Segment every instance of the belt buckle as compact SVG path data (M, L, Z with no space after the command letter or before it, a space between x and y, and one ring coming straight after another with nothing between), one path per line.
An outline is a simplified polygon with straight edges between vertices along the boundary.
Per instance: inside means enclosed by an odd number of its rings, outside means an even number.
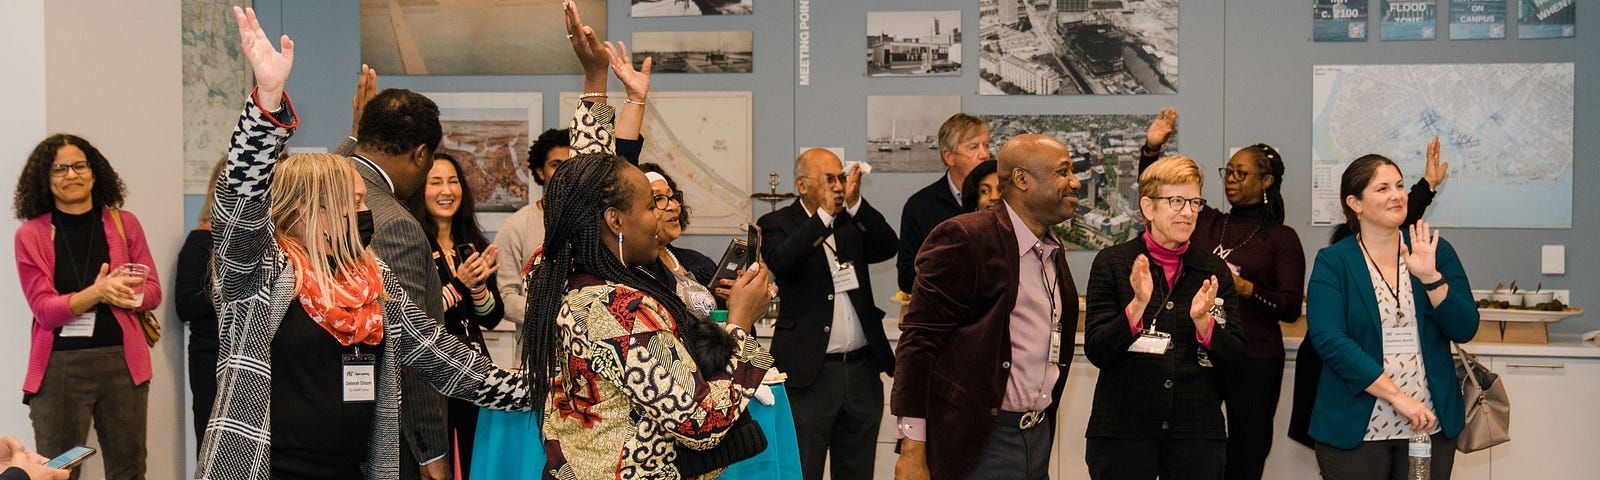
M1019 419L1018 425L1019 429L1026 430L1034 427L1041 423L1044 418L1044 412L1039 410L1029 410L1031 411L1024 412Z

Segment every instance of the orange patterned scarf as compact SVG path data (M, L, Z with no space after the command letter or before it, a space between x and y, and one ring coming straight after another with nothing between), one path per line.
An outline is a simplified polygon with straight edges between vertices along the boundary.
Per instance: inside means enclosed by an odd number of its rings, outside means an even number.
M292 240L280 238L280 243L296 269L296 279L299 286L299 299L309 316L344 346L362 343L369 345L379 345L383 335L383 313L379 300L383 287L377 266L370 258L351 271L342 271L336 274L335 279L343 287L344 295L338 290L329 291L332 304L324 300L325 287L309 272L313 271L303 249Z

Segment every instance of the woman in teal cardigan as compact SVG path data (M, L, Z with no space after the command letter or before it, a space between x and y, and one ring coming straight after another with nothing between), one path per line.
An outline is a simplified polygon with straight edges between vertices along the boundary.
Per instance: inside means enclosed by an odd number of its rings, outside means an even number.
M1318 252L1307 292L1308 338L1325 359L1309 433L1317 441L1316 455L1324 479L1404 478L1408 468L1407 440L1417 432L1430 433L1432 440L1432 478L1449 479L1453 459L1454 440L1464 425L1464 406L1452 361L1451 342L1468 343L1476 334L1479 318L1464 269L1453 248L1423 221L1403 232L1400 228L1407 214L1407 199L1400 170L1391 160L1370 154L1355 161L1343 172L1340 191L1346 222L1357 233Z

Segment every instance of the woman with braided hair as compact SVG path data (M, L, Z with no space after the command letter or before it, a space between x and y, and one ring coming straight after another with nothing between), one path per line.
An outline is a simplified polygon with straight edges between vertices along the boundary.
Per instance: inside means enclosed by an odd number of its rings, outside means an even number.
M716 445L744 411L773 360L748 332L771 300L765 265L757 264L737 278L729 299L728 325L698 319L675 294L640 268L658 258L658 212L644 173L618 156L587 152L563 163L551 179L545 199L545 241L528 276L529 298L523 343L528 370L550 381L533 385L534 408L543 409L548 469L558 478L634 478L648 473L656 478L682 477L674 461L683 447L704 451Z

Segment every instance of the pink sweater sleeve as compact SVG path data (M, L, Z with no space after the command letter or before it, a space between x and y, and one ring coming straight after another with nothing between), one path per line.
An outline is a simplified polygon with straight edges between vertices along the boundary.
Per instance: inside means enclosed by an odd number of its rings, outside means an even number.
M49 242L48 220L35 219L25 223L15 234L15 251L19 280L25 296L36 320L44 329L51 330L58 328L70 322L74 317L68 305L70 294L62 294L56 291L53 280L54 265L53 258L47 258L40 242Z

